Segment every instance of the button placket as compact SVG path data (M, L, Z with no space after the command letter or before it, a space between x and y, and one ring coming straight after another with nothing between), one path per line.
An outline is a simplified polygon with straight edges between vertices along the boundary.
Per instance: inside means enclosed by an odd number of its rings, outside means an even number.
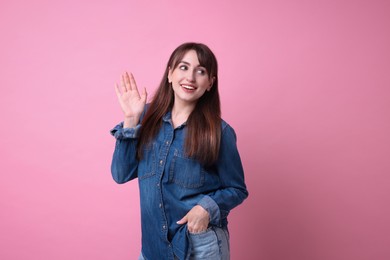
M156 186L159 191L158 192L160 196L160 201L159 199L158 206L159 210L161 213L162 220L161 225L161 231L164 235L164 237L167 236L168 230L169 230L169 226L167 222L167 218L165 214L164 202L163 195L161 189L162 189L164 172L167 161L167 157L169 152L170 145L172 144L172 140L171 142L173 131L171 133L171 128L170 131L167 131L165 136L161 143L159 144L161 144L156 160L157 158L157 164L158 172L160 176L158 183L156 183Z

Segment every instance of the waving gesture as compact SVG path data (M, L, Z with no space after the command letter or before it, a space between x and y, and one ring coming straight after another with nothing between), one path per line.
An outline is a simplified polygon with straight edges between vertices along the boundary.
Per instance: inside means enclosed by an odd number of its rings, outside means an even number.
M122 77L121 82L121 86L122 94L117 83L115 88L118 99L125 116L124 127L135 127L138 122L143 111L146 103L147 97L146 89L144 88L142 93L140 94L137 87L135 80L132 74L130 72L130 77L127 71Z

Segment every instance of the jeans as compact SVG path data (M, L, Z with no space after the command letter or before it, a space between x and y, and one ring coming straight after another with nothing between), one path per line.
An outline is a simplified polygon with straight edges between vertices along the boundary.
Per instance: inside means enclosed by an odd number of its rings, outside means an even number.
M216 227L209 227L207 230L199 233L189 233L191 251L190 256L190 260L230 260L230 254L229 235L227 229L220 228Z
M208 229L202 232L198 233L189 233L190 247L190 255L189 260L230 260L230 253L229 234L227 229L215 227L209 227ZM138 260L145 260L141 253Z

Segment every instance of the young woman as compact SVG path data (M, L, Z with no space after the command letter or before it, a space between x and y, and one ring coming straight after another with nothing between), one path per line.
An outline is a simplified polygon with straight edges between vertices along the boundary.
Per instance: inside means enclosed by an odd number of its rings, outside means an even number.
M176 48L169 60L162 80L150 104L146 104L147 94L145 88L140 94L132 74L125 73L122 77L121 91L117 84L115 89L121 107L124 113L124 121L111 130L111 134L116 138L116 143L111 166L112 176L117 183L124 183L138 177L140 193L142 237L142 251L139 259L155 260L176 259L230 259L227 217L230 210L240 204L248 195L245 183L242 165L236 145L236 136L234 131L220 116L220 102L218 90L217 60L212 52L206 45L197 43L185 43Z

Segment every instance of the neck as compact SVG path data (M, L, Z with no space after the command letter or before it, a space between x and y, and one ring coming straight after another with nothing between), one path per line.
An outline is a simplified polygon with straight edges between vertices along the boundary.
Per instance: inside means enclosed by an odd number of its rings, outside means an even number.
M174 128L181 125L185 122L186 122L190 114L191 114L195 107L196 103L187 104L189 103L184 104L183 102L178 102L175 100L172 110L172 121Z

